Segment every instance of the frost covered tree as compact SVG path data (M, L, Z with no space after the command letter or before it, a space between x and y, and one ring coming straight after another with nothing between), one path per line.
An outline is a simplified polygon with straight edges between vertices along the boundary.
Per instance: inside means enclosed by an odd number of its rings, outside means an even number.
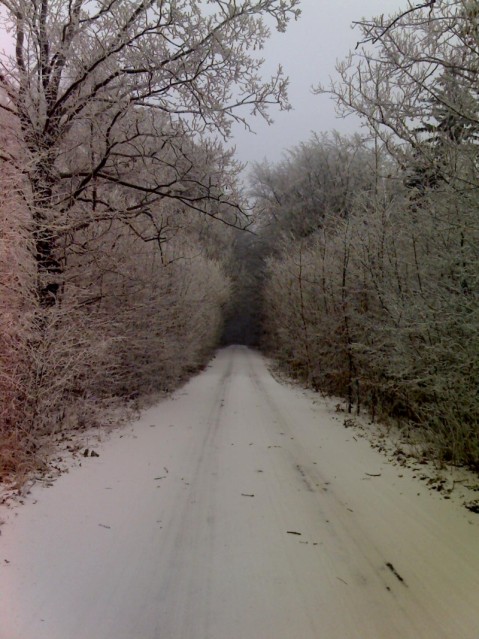
M315 387L337 393L343 392L346 386L352 393L353 364L349 314L350 252L354 234L352 222L358 208L384 194L382 170L386 171L386 164L364 140L333 135L314 138L288 155L288 159L275 167L264 167L262 172L256 172L254 188L258 198L260 236L269 248L266 273L264 313L266 333L264 343L291 372ZM282 194L274 199L272 193Z
M416 131L418 138L412 160L408 162L406 181L407 186L417 190L419 195L432 188L440 188L446 184L453 185L458 191L469 187L476 188L476 163L477 145L479 141L479 95L475 87L463 82L455 67L444 69L437 81L434 94L424 98L425 113Z
M441 138L442 144L459 142L452 130L454 120L456 133L476 130L479 124L477 105L477 82L479 70L479 33L477 19L477 2L467 0L438 0L391 16L383 15L357 24L360 34L360 41L356 50L337 66L338 76L329 86L320 85L317 92L327 92L335 99L341 114L355 113L360 116L377 137L385 142L389 151L400 161L408 162L410 151L427 154L428 147L423 144L431 125Z
M277 357L304 381L349 398L349 406L363 402L376 414L411 424L428 439L440 458L479 467L479 408L477 392L479 377L479 302L478 291L479 257L477 137L478 114L477 77L479 71L477 2L438 0L391 17L382 16L360 24L362 43L339 67L339 79L329 88L343 113L357 113L369 128L376 148L390 155L386 165L379 163L382 186L355 197L348 217L332 218L306 240L286 241L269 263L265 289L268 343Z
M402 294L395 307L403 309L397 337L403 331L394 374L390 378L403 395L402 404L409 404L419 421L439 436L446 456L467 460L476 465L479 458L476 385L479 377L476 365L478 333L476 321L479 304L476 284L479 267L477 218L474 213L479 191L479 176L477 162L479 39L477 2L466 0L440 0L422 8L387 18L383 16L360 24L364 40L360 48L338 67L340 80L329 88L342 110L356 112L384 143L403 169L411 199L396 215L402 247L393 253L397 272L407 273L403 282L396 278Z
M165 199L190 206L203 213L210 214L210 203L224 205L237 212L237 203L229 198L223 183L202 174L190 153L188 140L202 134L229 136L233 121L246 123L249 112L266 117L269 103L287 107L286 82L280 69L268 82L259 77L262 60L255 55L269 34L262 18L270 17L282 31L290 18L298 16L297 0L245 0L237 2L175 0L108 1L86 2L1 0L6 14L5 25L15 41L15 54L1 63L0 85L9 100L1 105L19 119L22 139L29 153L28 174L33 196L33 218L39 281L38 295L42 306L54 305L61 290L62 259L58 254L63 237L79 224L86 224L99 215L112 215L112 206L103 193L126 188L128 195L119 211L115 204L113 214L134 217L148 212L156 201ZM158 156L165 147L171 150L166 164ZM94 143L89 151L79 148L89 137Z
M328 217L346 218L352 211L354 200L358 192L373 191L376 187L375 156L359 136L345 137L334 131L332 134L313 135L309 141L300 144L286 153L283 160L274 165L266 163L257 165L251 175L251 189L255 202L256 219L261 228L270 227L261 235L273 248L280 234L290 235L296 238L307 237L322 227Z

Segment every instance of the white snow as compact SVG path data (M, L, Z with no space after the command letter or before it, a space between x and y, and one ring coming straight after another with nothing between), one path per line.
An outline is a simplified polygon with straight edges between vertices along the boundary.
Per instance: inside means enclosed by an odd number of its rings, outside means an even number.
M430 492L406 469L393 466L365 441L343 426L325 401L313 402L311 394L278 382L270 375L260 355L237 346L220 351L209 367L175 394L144 413L141 419L95 448L101 457L85 458L48 488L36 485L24 506L0 510L0 518L6 519L0 539L0 639L292 639L477 639L479 635L479 516Z

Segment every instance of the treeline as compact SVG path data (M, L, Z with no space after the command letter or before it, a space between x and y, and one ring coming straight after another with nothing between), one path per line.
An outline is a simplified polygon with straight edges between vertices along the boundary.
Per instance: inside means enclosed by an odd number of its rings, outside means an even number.
M42 460L39 447L65 428L81 428L101 423L113 408L145 394L174 388L185 376L202 366L218 343L231 294L231 235L248 223L236 181L240 168L223 145L234 122L248 126L249 117L258 113L268 120L269 104L287 108L286 81L280 69L268 81L260 78L262 62L255 54L268 36L265 18L282 31L298 14L298 0L254 2L214 2L208 6L188 0L126 2L122 0L36 3L14 0L5 5L2 20L12 37L11 55L3 53L0 63L0 481L11 472L26 471Z
M343 107L361 114L371 133L366 138L316 137L292 150L280 164L256 166L253 188L257 201L258 231L268 252L263 287L263 345L289 373L312 387L347 399L350 412L364 406L377 418L393 418L421 429L439 458L479 469L479 211L478 118L479 42L476 11L471 14L471 2L437 2L432 11L411 11L402 17L372 21L363 25L364 50L340 67L342 82L331 89Z

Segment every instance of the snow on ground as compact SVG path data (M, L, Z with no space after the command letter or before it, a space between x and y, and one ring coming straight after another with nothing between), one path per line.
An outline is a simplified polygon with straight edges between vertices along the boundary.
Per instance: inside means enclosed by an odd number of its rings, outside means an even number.
M392 464L352 428L345 428L328 402L272 378L261 355L237 346L220 351L208 368L169 398L143 413L142 418L95 447L100 457L86 457L51 486L36 484L23 507L1 508L0 517L6 521L0 539L0 639L292 639L477 639L479 635L479 515L469 512L456 501L430 491L417 479L418 468Z

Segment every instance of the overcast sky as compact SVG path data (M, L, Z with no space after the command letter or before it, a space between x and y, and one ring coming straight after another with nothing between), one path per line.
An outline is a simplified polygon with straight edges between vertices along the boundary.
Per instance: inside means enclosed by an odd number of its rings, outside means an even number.
M389 15L407 6L407 0L301 0L302 14L297 22L290 24L286 33L281 34L274 31L263 54L266 61L265 68L271 73L280 62L290 79L289 95L293 110L287 112L271 111L275 123L270 127L258 118L251 123L257 135L250 134L239 127L235 127L235 143L238 157L243 161L260 161L266 158L273 163L281 159L283 150L307 140L313 132L330 131L334 129L344 133L350 133L358 129L358 123L353 118L341 119L336 118L333 101L325 95L312 95L311 87L319 82L327 83L329 76L334 76L336 60L345 58L349 50L354 48L359 38L359 30L350 28L353 21L382 14Z

